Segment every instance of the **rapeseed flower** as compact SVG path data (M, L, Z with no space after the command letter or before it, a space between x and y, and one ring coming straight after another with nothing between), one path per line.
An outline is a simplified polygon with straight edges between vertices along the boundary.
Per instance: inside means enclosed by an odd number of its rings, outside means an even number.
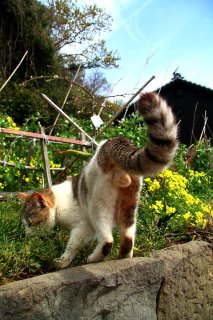
M167 215L172 214L176 212L176 208L174 207L170 207L166 205L166 214L169 214Z
M191 213L189 211L184 214L183 215L183 216L185 220L189 220L191 217Z
M144 179L144 182L148 198L152 203L150 207L158 217L158 219L166 215L171 216L171 219L167 220L170 227L179 228L188 226L205 228L207 224L207 215L209 214L213 216L213 211L210 205L205 203L204 201L197 197L196 193L193 192L197 187L199 183L208 182L207 175L203 172L198 172L190 169L186 179L182 174L166 169L155 178L156 179L148 178ZM155 200L160 198L162 200Z
M157 200L156 199L155 204L154 204L150 207L157 213L159 213L164 207L164 205L162 201Z
M10 116L7 116L6 121L7 119L8 124L8 128L11 129L16 130L20 130L20 129L13 120Z
M203 229L205 228L207 223L207 219L205 218L203 213L199 211L197 212L196 213L196 221L195 221L197 225L203 228Z

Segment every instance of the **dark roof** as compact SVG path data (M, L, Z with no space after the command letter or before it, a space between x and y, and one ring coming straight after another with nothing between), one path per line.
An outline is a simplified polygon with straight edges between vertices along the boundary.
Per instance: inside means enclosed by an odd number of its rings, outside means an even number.
M172 88L170 87L179 86L186 86L190 88L196 89L198 91L205 91L205 93L208 93L213 94L213 90L209 88L199 85L195 83L190 82L180 78L175 78L177 79L171 80L171 81L155 91L158 92L162 90L162 89L165 90Z

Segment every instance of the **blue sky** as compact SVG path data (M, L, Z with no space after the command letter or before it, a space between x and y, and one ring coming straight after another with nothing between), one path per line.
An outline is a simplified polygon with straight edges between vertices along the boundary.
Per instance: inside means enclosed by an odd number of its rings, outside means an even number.
M120 94L134 92L153 75L157 76L146 89L147 91L155 89L168 82L171 78L174 71L178 68L177 72L181 73L185 79L213 89L213 0L113 0L81 0L80 2L84 4L90 4L95 3L107 12L111 14L114 20L112 31L105 35L106 44L109 49L117 50L121 58L118 69L104 71L109 82L114 85L113 94ZM124 100L130 99L127 96Z

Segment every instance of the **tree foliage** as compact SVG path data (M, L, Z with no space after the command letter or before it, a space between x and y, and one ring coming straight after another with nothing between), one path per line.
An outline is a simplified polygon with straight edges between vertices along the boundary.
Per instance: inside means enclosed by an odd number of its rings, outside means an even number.
M76 1L70 0L48 0L49 5L51 25L51 34L55 47L58 52L63 48L66 53L64 56L67 65L71 67L75 64L83 63L85 68L93 68L102 67L106 68L113 67L117 67L118 56L114 53L106 48L104 40L100 37L104 31L110 31L111 21L112 23L111 17L95 5L89 5L82 8L78 6ZM67 54L68 49L71 53ZM65 48L69 45L69 49Z
M2 0L0 3L0 77L4 79L8 77L20 60L24 53L28 50L28 54L24 62L18 70L15 76L16 79L24 80L31 76L50 73L48 66L55 65L55 49L50 34L50 26L48 18L48 8L39 2L34 0Z
M94 5L79 7L76 1L68 0L49 0L47 5L42 4L36 0L1 0L0 6L0 75L3 79L7 78L18 63L25 52L29 51L27 57L16 74L16 78L23 80L31 76L50 74L56 74L56 70L61 69L75 70L81 63L83 68L93 68L102 67L104 68L117 67L118 57L116 54L106 48L105 42L101 37L104 31L110 31L111 18L101 9Z
M71 83L74 77L76 81L64 106L64 111L78 118L87 118L92 116L94 112L98 112L102 106L104 98L99 96L109 91L110 87L106 79L100 71L101 67L108 68L117 66L118 57L106 48L105 42L101 37L103 32L110 31L111 17L95 5L80 7L75 0L50 0L43 4L36 0L1 0L0 5L0 83L5 81L17 65L27 49L28 53L15 75L0 95L0 112L12 116L18 124L22 124L25 120L37 112L41 114L43 122L48 125L52 124L56 115L54 110L48 107L39 94L44 93L61 108ZM104 110L109 110L110 106L105 103ZM86 72L87 68L94 69L89 71L89 78ZM75 77L78 69L78 77Z

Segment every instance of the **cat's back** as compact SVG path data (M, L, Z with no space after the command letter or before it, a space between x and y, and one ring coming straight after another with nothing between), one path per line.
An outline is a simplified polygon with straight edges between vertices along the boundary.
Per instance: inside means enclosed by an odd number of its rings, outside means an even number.
M65 207L70 207L71 202L73 197L72 187L72 183L70 179L68 179L63 182L59 184L52 186L51 189L53 193L55 198L55 202L60 206Z

